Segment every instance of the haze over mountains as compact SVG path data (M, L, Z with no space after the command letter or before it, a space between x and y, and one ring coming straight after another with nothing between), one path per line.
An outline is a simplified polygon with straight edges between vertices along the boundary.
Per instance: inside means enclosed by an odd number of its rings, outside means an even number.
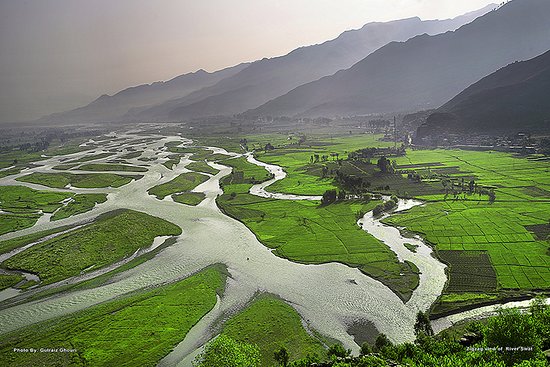
M455 31L433 36L421 35L404 42L393 42L374 52L350 68L299 87L247 113L251 116L320 116L353 115L437 108L467 87L485 76L514 61L530 59L550 49L550 0L514 0L460 28Z
M196 90L213 85L223 79L232 76L248 66L250 64L244 63L236 66L227 68L213 73L209 73L203 70L178 76L166 82L158 82L131 87L123 90L111 96L103 95L84 107L79 108L66 112L54 114L44 117L39 120L45 122L49 121L63 123L77 122L82 123L119 121L127 112L133 108L148 106L164 101L186 95Z
M511 64L482 79L466 89L441 107L427 118L427 122L418 129L418 137L446 133L458 133L533 132L547 130L550 126L550 50L544 54L530 60Z
M298 86L332 74L339 70L348 68L372 52L391 41L403 41L421 33L436 34L449 30L455 29L492 9L492 5L450 20L439 20L423 21L418 18L412 18L384 23L370 23L358 30L345 32L335 39L322 44L299 48L284 56L260 60L250 64L243 64L214 73L207 73L203 71L183 75L166 82L161 82L129 88L111 96L104 95L88 105L74 110L48 116L38 120L44 122L78 122L83 123L113 121L178 121L186 118L216 115L230 115L244 112L288 92Z

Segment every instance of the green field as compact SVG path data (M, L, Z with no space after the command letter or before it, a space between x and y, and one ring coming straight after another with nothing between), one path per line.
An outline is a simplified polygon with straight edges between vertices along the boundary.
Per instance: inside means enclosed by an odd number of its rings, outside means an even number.
M220 171L214 168L213 168L203 161L199 161L195 162L192 162L186 166L187 169L198 172L207 173L213 175L217 174Z
M87 366L154 366L182 340L190 329L208 312L215 306L217 293L222 294L225 282L224 271L214 266L183 280L156 288L136 292L64 317L53 319L1 336L0 364L6 366L51 366L56 365ZM64 348L77 351L66 353L16 353L13 348Z
M148 194L156 196L160 200L164 199L168 195L190 191L202 183L208 180L208 176L199 173L191 172L181 174L172 180L168 182L154 187L148 190Z
M14 286L25 279L22 275L10 274L0 274L0 291Z
M84 174L58 173L39 173L35 172L35 173L17 178L18 181L32 183L55 188L64 188L69 185L79 188L92 188L119 187L127 184L134 180L142 178L144 176L136 175L121 175L109 173Z
M68 193L44 191L39 191L23 186L0 186L0 208L5 211L12 213L22 213L35 212L39 210L49 213L53 212L62 205L60 202L72 196Z
M39 240L47 236L63 231L67 230L71 228L70 226L65 226L43 231L7 240L0 241L0 254L6 253L18 248Z
M138 151L134 151L136 152L130 152L120 157L122 159L132 159L140 157L142 154L142 152Z
M268 189L273 192L279 192L303 195L321 195L327 190L336 188L331 178L323 178L319 177L323 163L312 164L310 160L313 155L328 156L327 163L335 158L331 154L338 154L340 158L346 158L348 153L355 150L371 146L378 147L384 147L391 146L392 143L379 141L380 135L362 135L358 136L333 138L327 137L322 137L308 141L300 145L287 145L268 152L261 152L256 154L257 158L261 161L282 166L287 174L286 178L271 185Z
M315 354L322 358L326 357L326 352L321 341L311 335L304 329L300 315L292 307L276 297L268 295L262 295L244 310L227 321L223 327L222 334L238 341L257 345L261 354L262 366L275 366L274 353L282 346L286 347L290 356L290 360L300 359L309 354Z
M57 165L52 167L52 169L57 170L68 170L73 168L79 165L79 163L73 163L69 164L63 164Z
M235 166L235 173L222 180L224 194L218 198L218 204L225 213L239 220L252 230L263 244L275 250L275 254L297 262L317 264L331 262L340 262L357 268L387 285L397 294L404 299L408 299L418 284L418 270L409 263L399 263L395 254L384 244L361 229L356 223L360 216L375 207L380 201L365 203L357 201L345 201L321 207L319 202L279 200L262 198L247 194L252 182L256 182L261 170L264 178L270 178L265 169L251 164L242 159L230 159L222 163Z
M175 155L170 155L168 160L163 163L164 166L169 169L172 170L174 166L178 164L180 162L181 158L181 156L174 154Z
M510 154L497 152L482 152L440 149L436 150L412 150L407 152L407 156L396 159L402 167L415 170L423 176L442 176L453 182L455 187L459 187L462 178L475 179L476 185L493 188L497 199L491 204L484 195L461 193L457 195L434 194L419 196L429 202L424 206L414 208L405 213L395 215L386 219L387 223L403 227L420 234L434 246L440 258L449 264L450 280L445 294L451 295L474 291L491 294L514 294L531 291L548 290L550 283L550 245L547 237L537 235L547 227L550 219L550 163L537 157L517 157Z
M6 213L0 213L0 235L30 227L34 225L41 215L39 211L47 213L51 213L62 206L62 201L71 197L71 194L65 193L42 191L36 190L22 186L0 186L0 208Z
M86 212L94 208L96 204L102 203L107 200L107 194L77 194L72 197L70 202L55 212L51 219L53 221L63 219L68 217Z
M127 165L123 164L113 164L93 163L88 164L84 164L77 169L87 171L109 171L130 172L147 172L147 168L143 167Z
M176 202L188 205L195 206L197 205L204 200L205 196L203 193L185 192L186 193L174 194L172 196L173 200Z
M155 237L181 234L181 229L170 222L142 213L129 210L121 210L102 215L93 223L38 244L4 261L1 266L10 269L19 269L38 274L43 284L50 284L85 272L99 269L123 259L133 254L136 250L146 248L152 244Z

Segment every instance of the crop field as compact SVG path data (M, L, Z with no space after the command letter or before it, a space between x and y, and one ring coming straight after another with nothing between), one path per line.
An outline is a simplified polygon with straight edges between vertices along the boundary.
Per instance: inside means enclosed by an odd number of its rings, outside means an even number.
M111 164L93 163L85 164L77 168L80 170L89 171L109 171L130 172L147 172L147 168L143 167L127 165L123 164Z
M302 358L309 354L316 354L322 358L326 357L326 352L321 341L309 334L304 328L299 314L289 305L276 297L268 295L261 295L244 310L227 321L222 331L222 335L226 335L238 341L257 345L261 354L262 366L275 366L274 353L282 346L286 347L292 360Z
M438 255L443 261L450 265L450 272L449 283L447 287L447 292L451 293L472 292L492 292L496 291L497 284L495 271L491 263L486 251L473 251L451 250L439 250Z
M220 171L208 165L206 162L202 161L196 161L198 162L193 162L187 165L186 168L190 170L198 172L207 173L213 175L217 174Z
M222 269L211 267L178 282L160 287L136 292L78 312L70 316L50 320L1 336L0 364L6 366L70 365L75 366L154 366L178 344L201 318L213 308L216 302L216 294L223 292L225 280ZM13 348L64 348L77 351L66 353L15 353Z
M69 185L79 188L92 188L119 187L127 184L134 180L140 179L144 176L138 175L121 175L109 173L83 174L73 174L64 172L60 173L40 173L36 172L31 174L17 178L18 181L33 183L54 188L63 188Z
M146 248L152 244L155 237L181 234L181 229L170 222L142 213L129 210L123 210L105 214L91 224L40 243L4 261L1 266L8 269L19 269L38 274L43 284L49 284L80 274L85 271L97 270L131 255L138 249Z
M172 180L166 183L156 186L152 188L148 191L150 195L154 195L161 200L168 195L190 191L202 183L208 180L209 177L203 174L198 173L194 172L189 172L181 174Z
M313 263L340 262L357 268L387 285L401 297L407 300L418 283L417 270L407 263L399 263L395 254L385 245L361 229L356 223L360 216L375 207L380 202L376 201L365 203L357 201L345 201L321 207L319 202L266 199L248 194L250 183L257 176L256 169L266 170L246 162L232 159L222 163L237 166L235 172L245 172L234 177L228 176L223 182L224 194L218 200L219 206L229 215L241 221L250 228L264 245L274 249L277 255L300 263Z
M107 194L77 194L72 197L70 202L66 205L58 209L54 214L50 220L53 221L63 219L68 217L86 212L94 208L96 204L102 203L107 200Z

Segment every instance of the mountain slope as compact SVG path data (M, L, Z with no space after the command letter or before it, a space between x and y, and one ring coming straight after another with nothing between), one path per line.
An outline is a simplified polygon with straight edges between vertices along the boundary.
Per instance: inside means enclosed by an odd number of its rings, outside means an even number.
M544 54L530 60L511 64L484 78L467 88L428 117L427 121L418 130L418 137L443 133L459 133L470 132L485 133L550 131L550 50Z
M123 90L111 96L107 95L102 95L94 101L87 105L70 111L50 115L37 120L40 122L76 123L105 122L119 121L128 111L134 108L141 108L172 99L181 97L195 91L214 84L223 79L231 76L248 66L248 64L241 64L236 66L224 69L213 73L209 73L201 69L197 72L181 75L165 82L158 82L131 87Z
M325 116L363 114L436 108L473 83L503 66L514 61L532 58L550 48L550 0L513 0L500 8L481 17L455 31L433 36L421 35L402 43L392 42L366 57L351 68L302 86L247 113L252 116L279 115L294 115Z
M495 7L489 6L453 19L424 21L417 18L412 18L384 23L370 23L357 30L345 32L335 39L321 44L299 48L284 56L268 59L259 60L237 74L221 81L215 85L193 93L188 96L127 116L143 120L176 120L193 117L242 113L251 108L257 107L273 98L281 95L300 85L334 73L339 70L348 68L375 50L392 41L399 40L403 41L422 33L436 34L460 27Z

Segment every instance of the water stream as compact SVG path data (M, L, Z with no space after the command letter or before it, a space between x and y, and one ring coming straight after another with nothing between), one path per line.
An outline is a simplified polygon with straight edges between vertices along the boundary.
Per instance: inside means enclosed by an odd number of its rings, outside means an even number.
M171 180L186 170L189 159L184 159L170 171L157 160L152 162L144 177L119 188L93 189L52 189L43 186L14 181L18 177L33 172L48 172L64 158L78 159L90 152L81 152L61 157L52 157L40 162L41 167L34 167L19 174L0 179L0 185L18 184L43 190L75 192L103 192L108 194L107 201L94 207L91 211L54 222L42 221L31 228L0 236L2 240L66 225L73 225L96 218L100 214L119 208L132 209L165 219L181 227L183 231L174 244L162 250L152 259L117 275L107 284L91 289L72 291L25 304L10 304L10 298L0 303L0 334L54 317L66 315L142 288L172 282L189 276L212 264L224 263L230 275L225 292L212 311L195 326L177 348L163 360L162 366L190 365L191 356L219 331L217 327L219 319L228 317L238 311L258 292L268 292L279 296L291 304L312 328L329 337L340 340L344 346L358 353L359 347L348 332L349 325L358 322L372 322L378 331L386 334L394 343L414 340L414 324L417 310L426 310L440 293L445 281L444 266L430 255L431 251L420 239L403 238L397 229L383 224L368 213L358 223L365 230L388 245L400 259L412 261L421 270L420 284L406 305L388 287L353 268L337 263L314 265L298 264L274 255L271 250L264 246L245 225L223 214L216 205L215 199L221 192L219 180L231 172L230 168L220 164L208 163L220 171L192 191L205 193L205 199L196 207L184 205L168 200L160 201L146 193L149 188ZM131 142L145 137L126 133L117 137L126 139L113 145L121 152L126 146L145 151L142 156L164 158L173 153L163 149L165 143L174 140L188 145L190 141L179 136L169 137L150 136L156 140L138 144ZM319 200L318 196L308 197L270 193L265 190L268 183L253 186L251 193L260 196L292 200ZM264 164L247 155L249 162L263 166L274 175L271 183L284 177L284 171L279 166ZM398 210L403 210L421 203L400 200ZM419 245L415 254L402 245L407 242ZM217 153L239 156L220 149L212 150ZM112 159L122 153L106 158Z

